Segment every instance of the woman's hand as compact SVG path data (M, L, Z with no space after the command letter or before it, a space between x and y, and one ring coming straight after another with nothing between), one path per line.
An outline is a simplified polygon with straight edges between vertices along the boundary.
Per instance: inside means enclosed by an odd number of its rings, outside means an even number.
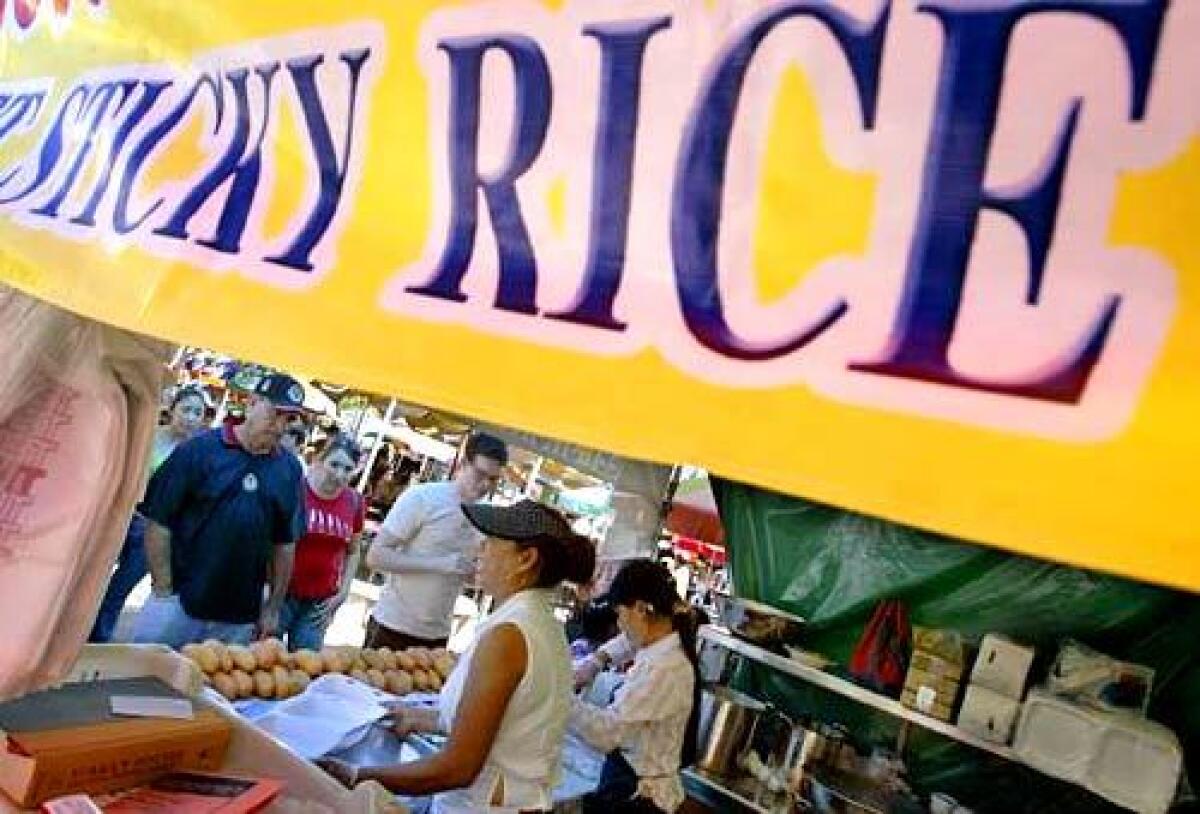
M437 710L429 708L417 708L398 706L391 711L392 730L397 737L402 739L413 733L428 733L438 731L438 715Z
M577 693L590 685L604 668L596 654L592 654L574 664L573 669L574 688Z
M356 767L345 761L334 758L317 759L316 764L340 783L349 789L353 789L358 781L358 771Z

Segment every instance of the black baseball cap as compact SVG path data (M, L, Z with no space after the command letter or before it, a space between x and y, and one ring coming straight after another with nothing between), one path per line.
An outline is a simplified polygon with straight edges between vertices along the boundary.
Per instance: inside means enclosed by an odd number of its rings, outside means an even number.
M253 388L252 393L270 401L278 411L296 413L304 412L305 389L301 383L288 375L280 373L271 373L262 377Z
M520 542L540 537L563 538L574 536L570 526L562 515L550 508L532 500L526 499L510 506L500 506L481 504L463 505L463 512L474 527L487 536Z

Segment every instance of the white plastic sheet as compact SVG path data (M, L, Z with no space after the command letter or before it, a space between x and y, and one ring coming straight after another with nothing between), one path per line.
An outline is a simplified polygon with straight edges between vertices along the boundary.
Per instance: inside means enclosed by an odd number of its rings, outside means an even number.
M284 743L303 758L314 759L329 753L355 734L361 735L363 728L385 716L388 709L383 705L391 697L344 675L330 674L318 678L301 694L278 704L254 721L260 729Z

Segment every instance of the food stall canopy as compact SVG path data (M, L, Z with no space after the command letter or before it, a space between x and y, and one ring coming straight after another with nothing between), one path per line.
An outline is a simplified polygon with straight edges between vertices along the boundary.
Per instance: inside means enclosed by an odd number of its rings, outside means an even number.
M364 421L358 432L360 438L371 439L382 433L384 437L402 443L418 455L429 457L443 463L451 463L458 452L456 448L437 439L412 429L403 418L398 423L389 424L382 419L371 416Z
M558 1L297 3L280 0L165 3L146 0L4 3L0 101L0 281L111 324L639 459L699 464L722 476L1044 558L1197 590L1200 416L1200 220L1197 70L1200 2L1014 0L830 0L821 3L660 0L634 4Z
M1074 639L1122 661L1154 669L1148 716L1168 726L1181 738L1188 778L1200 777L1200 651L1196 646L1196 630L1200 628L1200 595L1025 558L820 504L714 479L714 488L732 544L728 547L734 594L766 603L807 619L804 648L847 664L879 600L902 598L914 626L956 631L976 648L985 635L999 633L1038 649L1037 671L1045 671L1064 642ZM965 799L988 800L977 810L1020 814L1096 814L1097 798L1034 772L1014 772L1011 764L939 736L915 733L906 755L910 783ZM817 713L822 720L838 720L868 742L893 739L899 721L774 671L759 674L755 693L796 717Z

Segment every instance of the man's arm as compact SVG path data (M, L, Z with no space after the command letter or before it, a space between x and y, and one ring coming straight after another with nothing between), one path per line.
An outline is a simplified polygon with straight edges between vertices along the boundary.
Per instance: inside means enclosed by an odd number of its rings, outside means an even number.
M259 624L259 635L270 636L278 633L280 612L289 587L294 563L295 543L275 545L271 567L269 593L261 614Z
M367 565L374 570L392 574L421 572L426 573L457 574L468 574L473 570L473 563L469 558L456 555L424 555L412 554L407 551L408 542L392 536L385 530L381 529L374 538L366 556Z
M178 518L190 501L193 487L200 477L201 466L198 457L198 442L194 439L176 447L167 459L152 476L147 487L146 495L139 509L146 521L144 543L152 584L152 591L156 596L165 597L175 592L172 569L170 524Z
M151 579L151 590L154 595L160 597L170 596L174 591L172 579L170 530L152 520L146 520L144 542Z
M424 522L425 508L417 490L409 489L394 504L368 550L366 558L367 565L374 570L392 574L415 572L451 574L469 573L473 566L457 555L420 555L409 552L410 544L419 532Z
M307 532L307 517L304 481L304 476L298 461L293 458L287 463L293 468L290 500L276 505L283 511L276 515L276 524L272 538L274 542L273 555L268 570L269 592L261 610L258 626L258 635L264 637L278 634L280 613L287 595L293 571L296 544Z

